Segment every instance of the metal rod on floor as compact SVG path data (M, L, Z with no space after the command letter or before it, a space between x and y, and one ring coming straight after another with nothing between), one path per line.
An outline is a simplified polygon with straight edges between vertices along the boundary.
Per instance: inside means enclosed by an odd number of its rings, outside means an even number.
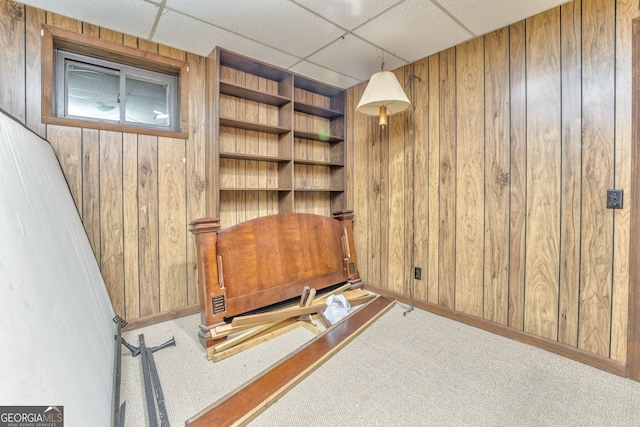
M150 427L158 427L154 397L151 382L151 376L149 367L148 354L144 339L144 335L140 333L139 338L140 343L138 348L142 358L142 366L146 401Z
M148 362L152 381L159 413L161 427L170 427L165 401L153 354L155 350L162 348L167 344L164 345L146 349Z

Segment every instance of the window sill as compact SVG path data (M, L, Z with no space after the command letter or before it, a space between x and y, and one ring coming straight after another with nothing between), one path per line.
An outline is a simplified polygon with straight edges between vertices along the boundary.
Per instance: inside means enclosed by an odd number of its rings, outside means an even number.
M157 129L117 124L96 122L76 119L71 119L45 115L41 116L42 123L45 124L93 129L101 130L134 134L139 134L180 139L189 139L189 132L179 132L167 130L165 131Z

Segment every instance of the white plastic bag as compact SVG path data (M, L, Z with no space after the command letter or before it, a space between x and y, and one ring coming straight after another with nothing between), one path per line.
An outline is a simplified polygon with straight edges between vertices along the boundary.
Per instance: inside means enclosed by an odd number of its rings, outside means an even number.
M348 315L351 307L349 303L343 295L330 295L326 301L327 307L324 312L324 315L329 322L333 325Z

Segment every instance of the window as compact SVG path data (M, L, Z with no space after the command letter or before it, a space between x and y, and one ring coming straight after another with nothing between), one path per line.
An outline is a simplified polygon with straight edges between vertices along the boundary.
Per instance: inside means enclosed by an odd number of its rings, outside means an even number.
M177 76L160 73L70 52L58 49L56 56L56 116L61 117L149 127L161 129L176 130L177 118Z
M47 25L42 26L42 123L185 139L189 136L188 125L188 66L186 62L131 47L109 42Z

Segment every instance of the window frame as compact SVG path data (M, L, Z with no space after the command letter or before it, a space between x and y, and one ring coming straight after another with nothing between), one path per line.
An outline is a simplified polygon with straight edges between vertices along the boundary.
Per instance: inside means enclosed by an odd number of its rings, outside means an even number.
M42 59L42 70L41 115L43 123L67 126L124 132L184 139L188 139L189 132L188 125L188 66L186 62L106 41L43 24L41 33L42 39L41 55ZM56 82L57 53L59 49L69 52L131 67L176 76L177 106L173 110L177 112L176 123L174 129L157 127L153 125L128 124L101 121L88 118L76 117L61 117L57 115Z

